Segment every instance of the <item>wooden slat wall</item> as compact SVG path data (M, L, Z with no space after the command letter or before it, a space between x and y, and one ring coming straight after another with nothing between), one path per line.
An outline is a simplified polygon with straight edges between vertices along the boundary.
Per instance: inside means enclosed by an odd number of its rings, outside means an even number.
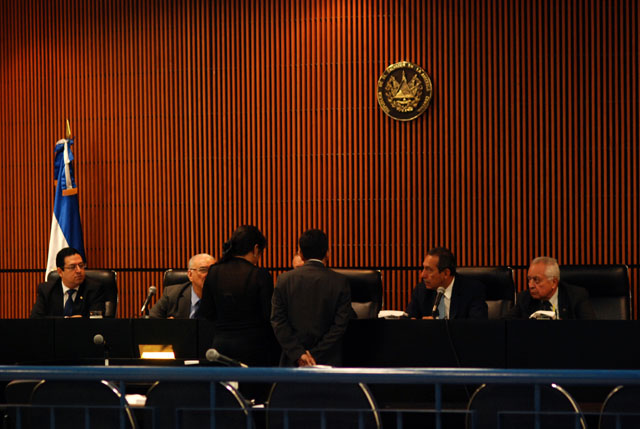
M63 135L64 118L69 118L76 138L74 149L88 262L94 267L120 269L120 316L134 316L149 285L161 282L161 269L184 266L191 253L206 251L219 256L221 244L236 225L256 223L270 240L263 264L280 270L289 265L298 235L307 227L321 227L330 233L332 265L384 267L386 308L404 309L426 249L439 244L453 248L460 265L508 265L524 267L532 257L546 253L570 264L631 263L633 294L638 296L640 178L639 135L639 8L637 0L425 1L421 0L191 1L8 0L0 3L0 120L4 137L0 234L0 317L27 317L45 265L53 201L52 172L53 143ZM426 114L411 123L399 123L385 116L376 104L377 78L389 64L405 59L421 65L433 79L434 97ZM524 270L519 270L519 288L524 287Z

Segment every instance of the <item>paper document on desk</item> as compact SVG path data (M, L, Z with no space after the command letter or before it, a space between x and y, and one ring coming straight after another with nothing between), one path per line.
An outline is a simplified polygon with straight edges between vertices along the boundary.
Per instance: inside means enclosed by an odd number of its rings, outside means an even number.
M544 310L538 310L530 315L529 319L544 320L555 320L557 319L556 315L554 311Z

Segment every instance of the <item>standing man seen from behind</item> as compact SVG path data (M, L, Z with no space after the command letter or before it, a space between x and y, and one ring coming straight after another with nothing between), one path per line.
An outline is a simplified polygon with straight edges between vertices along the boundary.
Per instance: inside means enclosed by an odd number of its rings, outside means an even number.
M554 312L556 319L596 319L595 313L591 305L588 292L583 288L560 281L560 272L557 260L549 257L537 257L531 263L527 274L528 289L519 293L516 299L516 304L506 317L512 319L527 319L532 314L541 310Z
M280 275L277 280L272 301L271 323L276 336L283 350L280 366L307 366L319 364L338 366L342 363L342 349L341 342L349 321L352 310L349 284L345 277L326 267L328 247L328 239L325 233L317 229L312 229L303 233L298 242L304 265Z
M105 311L105 295L102 285L85 277L86 264L82 257L76 249L68 247L60 250L56 256L57 271L60 277L52 281L45 282L38 285L36 301L32 309L30 318L58 317L88 317L90 311Z
M202 294L202 289L210 266L217 262L214 257L205 253L194 255L189 261L187 273L189 281L181 284L171 285L164 288L163 296L151 309L149 314L150 318L174 318L185 319L189 318L193 319L198 318L198 311Z
M423 269L420 275L421 281L413 290L411 300L408 306L407 311L409 317L419 319L488 319L488 309L485 299L485 288L483 284L463 276L456 274L456 263L455 258L451 251L445 248L435 248L428 251L423 263Z

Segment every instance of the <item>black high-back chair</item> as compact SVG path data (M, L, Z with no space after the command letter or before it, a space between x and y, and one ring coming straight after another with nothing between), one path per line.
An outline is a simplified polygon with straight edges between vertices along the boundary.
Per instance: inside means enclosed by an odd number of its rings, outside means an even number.
M628 269L627 265L565 265L560 267L560 279L564 282L585 288L589 294L591 303L598 320L631 320L631 300L629 282Z
M346 428L379 429L381 425L380 415L372 395L365 384L323 383L274 383L267 404L267 429L304 429L325 427L330 428ZM323 418L326 424L321 426Z
M382 278L379 270L349 269L334 269L334 271L346 276L349 282L351 293L352 306L359 319L373 318L377 318L383 304L382 283Z
M105 310L104 317L111 318L116 317L118 301L117 274L115 271L109 270L93 270L87 269L85 272L86 277L102 284L104 289L106 299L105 302ZM58 271L51 271L47 277L47 281L56 281L59 277Z
M536 425L535 405L536 401L535 387L531 385L489 385L483 384L473 394L468 404L466 429L535 429ZM586 428L585 419L573 398L559 385L539 385L540 423L539 427L547 429L565 429Z
M33 429L48 429L52 427L59 429L74 429L87 427L86 422L93 429L108 429L119 428L122 419L125 428L136 429L137 425L133 414L127 403L116 386L106 381L68 381L42 381L35 387L31 396L30 424ZM54 427L51 422L52 414L55 421Z
M5 386L4 393L8 405L4 417L3 428L26 427L30 427L29 420L29 408L32 393L34 389L42 380L12 380Z
M485 285L485 298L488 308L488 319L501 319L510 309L514 305L516 293L513 277L513 271L511 267L458 267L456 270L458 274L478 281Z
M170 286L170 285L186 283L189 279L188 277L187 270L177 269L169 269L165 271L163 278L163 287Z
M609 393L602 406L599 421L599 429L635 429L640 428L640 386L618 386Z
M221 429L255 428L255 424L249 411L248 404L240 393L229 384L224 382L214 383L215 402L212 408L211 397L211 384L207 382L175 382L164 381L156 383L148 390L146 404L147 411L144 421L145 428L153 429L194 428L205 428L212 427L212 419L215 419L215 427Z

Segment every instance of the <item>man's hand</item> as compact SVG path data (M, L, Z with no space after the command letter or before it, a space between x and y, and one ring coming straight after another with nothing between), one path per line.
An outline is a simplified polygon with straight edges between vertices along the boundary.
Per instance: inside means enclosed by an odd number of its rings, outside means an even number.
M297 361L297 363L298 367L302 367L316 365L316 361L315 360L308 350L303 353Z
M435 318L432 316L426 316L422 317L422 320L432 320Z

